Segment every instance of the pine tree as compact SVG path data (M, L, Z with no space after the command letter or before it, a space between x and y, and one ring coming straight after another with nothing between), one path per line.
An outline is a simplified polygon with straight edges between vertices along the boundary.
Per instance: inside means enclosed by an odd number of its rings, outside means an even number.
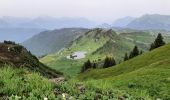
M133 52L132 50L129 56L129 58L131 58L135 57L139 55L139 50L137 46L135 46L133 50Z
M85 62L81 70L82 73L86 71L87 69L92 68L92 64L90 60L86 61L88 62Z
M114 58L106 57L104 63L103 68L106 68L116 65L116 62Z
M92 67L92 64L90 60L89 59L86 63L86 65L87 69Z
M109 57L106 57L104 63L103 68L107 68L109 65Z
M127 61L129 58L127 53L125 53L124 61Z
M157 37L154 42L154 43L151 44L150 50L153 50L154 49L162 46L166 44L165 43L163 40L162 34L160 32Z
M115 66L116 64L116 62L114 58L110 58L110 63L111 61L110 66Z
M149 50L151 51L151 50L155 49L155 47L154 43L152 43Z

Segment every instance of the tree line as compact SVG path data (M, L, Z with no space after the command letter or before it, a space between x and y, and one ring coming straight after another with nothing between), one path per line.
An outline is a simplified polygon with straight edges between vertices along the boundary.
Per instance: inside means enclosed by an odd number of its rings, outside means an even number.
M94 69L98 68L97 65L97 63L93 62L92 62L89 60L87 60L83 65L81 71L82 72L84 72L89 69ZM114 58L113 57L109 57L107 56L104 61L104 63L102 67L102 68L106 68L111 67L116 65L116 62Z

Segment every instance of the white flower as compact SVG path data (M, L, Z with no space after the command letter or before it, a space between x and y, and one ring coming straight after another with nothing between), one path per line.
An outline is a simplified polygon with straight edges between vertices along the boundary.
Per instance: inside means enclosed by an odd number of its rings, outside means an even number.
M48 100L48 98L46 97L44 97L44 100Z
M66 97L67 96L63 93L62 95L64 99Z

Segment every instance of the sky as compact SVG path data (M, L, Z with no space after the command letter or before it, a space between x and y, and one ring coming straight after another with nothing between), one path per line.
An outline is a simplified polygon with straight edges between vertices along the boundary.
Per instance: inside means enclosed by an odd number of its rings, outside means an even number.
M98 22L108 22L113 21L119 18L121 18L127 16L138 17L144 14L155 14L170 15L170 0L0 0L0 17L3 16L24 17L30 17L32 18L42 16L63 17L81 17L89 19Z

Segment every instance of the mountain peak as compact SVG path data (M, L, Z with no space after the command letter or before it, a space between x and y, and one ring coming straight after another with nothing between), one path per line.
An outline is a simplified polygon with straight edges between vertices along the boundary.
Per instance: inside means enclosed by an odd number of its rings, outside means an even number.
M111 29L104 29L100 28L96 28L91 30L86 33L85 32L85 36L87 36L95 39L96 37L98 39L104 37L104 38L109 37L107 38L112 38L117 35L117 33Z

